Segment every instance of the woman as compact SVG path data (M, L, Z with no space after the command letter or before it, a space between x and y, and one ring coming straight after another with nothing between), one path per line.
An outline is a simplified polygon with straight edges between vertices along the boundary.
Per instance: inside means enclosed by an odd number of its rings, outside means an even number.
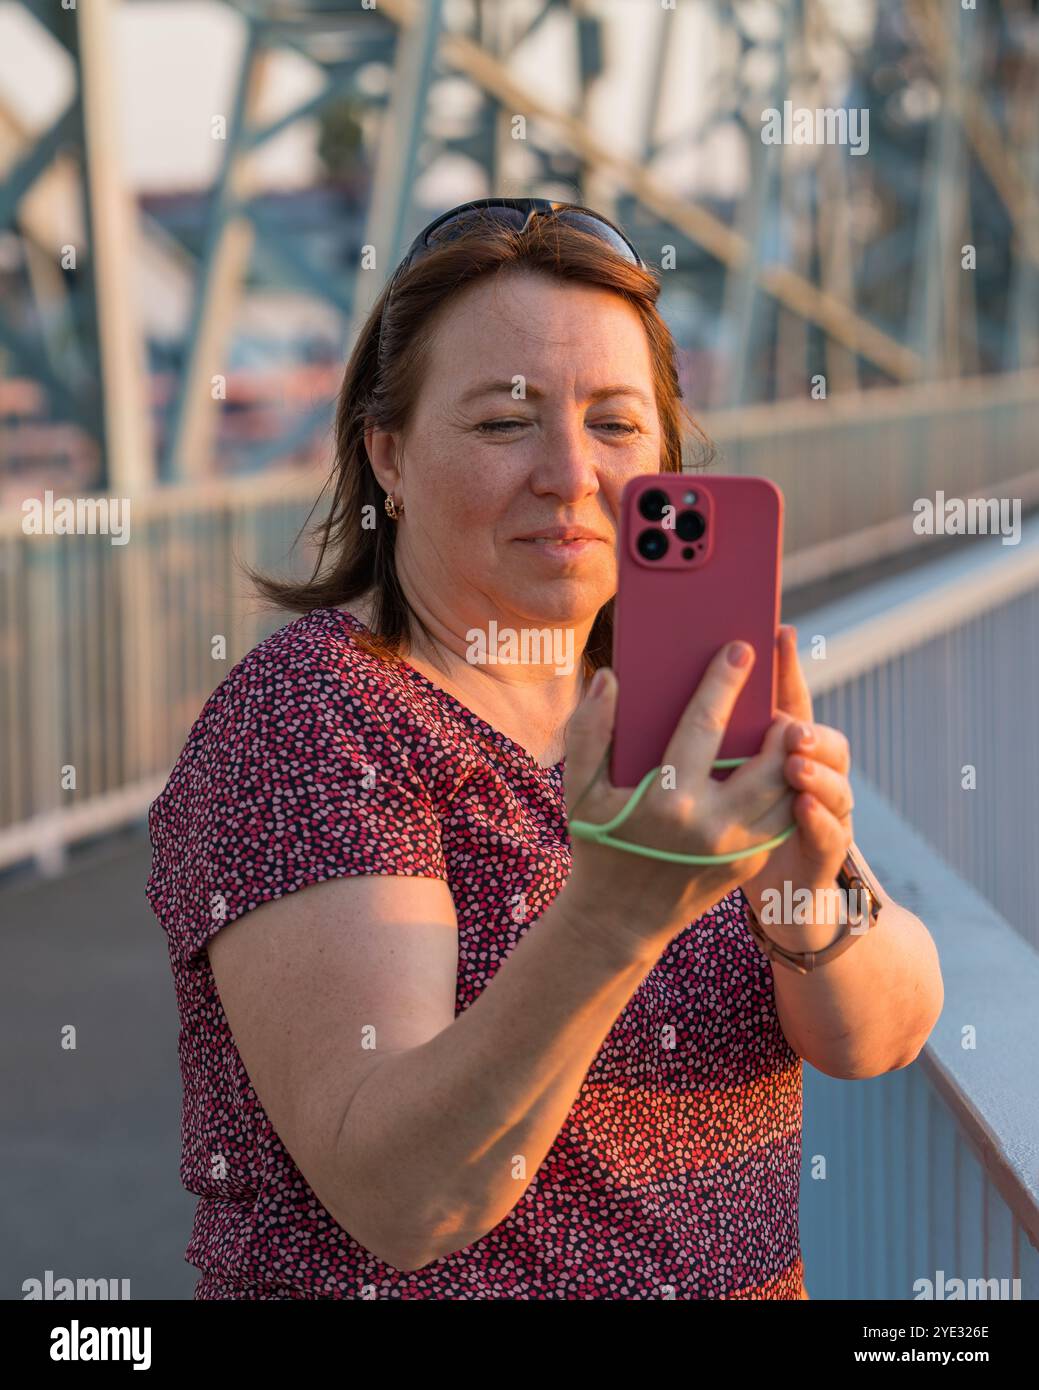
M708 774L754 653L719 651L671 740L678 791L652 786L624 826L628 841L712 855L754 846L796 820L797 832L772 853L692 869L569 837L568 815L604 823L629 800L603 771L618 687L609 662L619 494L632 475L681 468L683 429L673 343L654 306L660 286L616 228L561 205L485 200L450 213L418 238L360 333L339 398L334 502L313 580L295 586L257 578L266 596L302 615L253 648L209 698L149 819L155 854L147 894L167 933L181 1016L185 1185L200 1198L187 1258L202 1271L196 1299L432 1298L805 1298L798 1230L802 1058L835 1077L867 1077L911 1062L940 1013L941 983L933 943L918 919L886 899L877 925L838 958L807 974L774 968L751 933L749 911L771 886L830 886L852 837L848 746L838 731L814 724L791 629L780 640L782 710L759 752L723 782ZM471 659L496 622L498 631L551 630L585 657L568 665L546 651L513 665ZM771 929L791 951L817 951L836 937L833 923Z

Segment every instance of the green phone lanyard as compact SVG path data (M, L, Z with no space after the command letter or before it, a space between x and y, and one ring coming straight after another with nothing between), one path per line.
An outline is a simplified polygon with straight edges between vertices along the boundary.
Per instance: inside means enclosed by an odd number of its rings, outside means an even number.
M787 839L797 828L796 822L769 840L743 850L719 855L692 855L662 850L613 838L609 832L624 822L638 803L651 782L660 770L659 766L650 770L639 783L626 804L610 821L597 825L588 821L572 820L569 824L570 835L652 858L669 862L697 865L734 862L765 850L771 850ZM745 757L715 760L713 767L735 767L749 760Z

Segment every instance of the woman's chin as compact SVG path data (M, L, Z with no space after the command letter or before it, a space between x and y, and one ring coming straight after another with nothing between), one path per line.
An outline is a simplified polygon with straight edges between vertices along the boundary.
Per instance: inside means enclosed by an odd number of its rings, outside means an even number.
M519 567L511 567L516 583L509 588L516 606L525 610L532 606L551 614L552 619L567 623L577 623L589 614L595 614L616 593L616 565L611 554L608 563L604 563L605 557L588 553L568 560L547 560L523 555Z
M513 596L502 611L512 611L522 615L522 625L531 628L573 628L592 623L600 610L609 599L609 593L603 599L583 588L569 595L560 592L560 585L557 579L554 592L545 595L525 589L523 597Z

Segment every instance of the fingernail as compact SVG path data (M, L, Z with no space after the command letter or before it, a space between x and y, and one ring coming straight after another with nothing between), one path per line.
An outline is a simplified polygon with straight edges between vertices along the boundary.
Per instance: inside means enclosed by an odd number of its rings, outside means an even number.
M738 642L731 645L728 650L728 660L731 665L738 668L746 666L750 659L751 653L751 648L746 643Z
M799 729L798 737L798 741L805 745L811 745L814 741L814 734L810 725L802 724Z
M601 667L596 670L589 687L589 694L591 698L595 698L599 696L605 688L606 682L606 673L605 668Z

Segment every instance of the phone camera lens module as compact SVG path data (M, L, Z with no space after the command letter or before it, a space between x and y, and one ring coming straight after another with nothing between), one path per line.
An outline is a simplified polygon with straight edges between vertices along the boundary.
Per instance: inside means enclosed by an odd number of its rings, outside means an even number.
M699 540L705 531L705 522L702 514L694 510L680 512L676 520L675 528L678 536L682 541L691 542Z
M639 499L639 511L643 518L650 521L661 521L666 508L670 505L667 493L663 489L656 488L647 490Z
M640 533L637 542L637 548L639 553L645 560L659 560L666 552L668 548L668 540L662 531L655 529L647 529Z

